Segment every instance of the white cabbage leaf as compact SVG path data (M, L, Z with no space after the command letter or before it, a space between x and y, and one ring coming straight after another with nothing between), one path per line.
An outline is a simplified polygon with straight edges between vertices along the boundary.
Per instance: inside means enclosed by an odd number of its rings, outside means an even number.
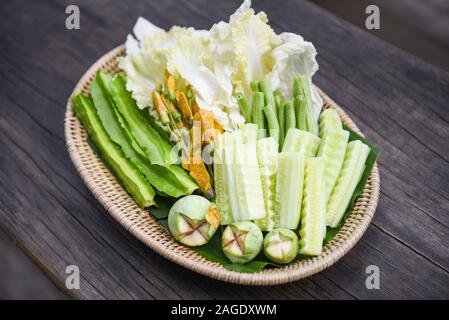
M251 97L250 81L264 79L269 82L273 90L279 88L286 98L291 99L292 78L298 75L306 75L312 84L312 76L318 70L315 47L298 35L291 33L284 33L277 35L269 25L265 12L256 13L251 7L251 0L245 0L227 22L222 21L212 26L211 30L197 30L193 28L174 27L168 32L154 25L143 18L139 18L133 30L134 35L129 35L126 42L127 55L119 60L119 65L127 74L127 87L140 108L152 107L151 93L157 82L162 82L166 67L175 78L178 85L190 84L195 92L199 107L213 112L216 118L226 130L231 131L244 121L234 96L236 92L243 92L250 101ZM312 85L312 96L314 111L318 117L322 104L322 100Z
M162 81L164 72L166 65L166 61L165 57L161 52L161 48L165 48L165 44L168 40L167 32L152 24L143 18L139 18L133 30L135 37L129 34L125 45L126 49L126 56L119 59L119 67L126 72L127 80L127 89L132 93L132 97L136 100L138 107L142 109L151 105L152 101L151 91L155 88L155 84Z
M267 15L263 12L255 13L251 6L251 1L246 0L236 12L231 16L229 24L231 29L234 58L237 63L237 70L233 77L234 86L243 92L247 97L251 96L250 82L253 80L259 80L264 79L271 71L274 61L273 62L272 50L274 46L273 40L276 35L269 25Z
M236 123L243 123L243 119L240 114L238 105L234 96L231 81L232 68L226 63L226 59L218 59L212 55L209 44L209 32L198 31L191 28L187 29L183 28L175 27L170 30L170 35L175 43L166 51L167 63L167 70L176 78L180 78L192 86L196 94L196 99L200 108L212 111L217 119L225 129L230 130L234 129ZM234 117L232 121L230 117Z
M316 60L317 53L315 48L312 43L306 41L299 35L292 33L281 33L278 37L279 41L279 45L272 51L272 55L275 62L273 66L272 71L268 79L273 89L279 89L285 98L289 100L292 99L292 86L293 78L299 75L305 75L309 80L312 93L312 100L314 113L317 120L322 107L323 102L312 83L312 77L318 70L318 64Z

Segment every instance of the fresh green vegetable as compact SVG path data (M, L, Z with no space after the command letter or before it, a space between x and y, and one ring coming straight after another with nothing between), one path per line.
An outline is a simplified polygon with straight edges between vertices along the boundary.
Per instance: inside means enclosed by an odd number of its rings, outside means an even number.
M290 128L295 128L296 125L295 110L292 102L286 102L285 105L285 134L287 134ZM284 146L285 144L285 138L284 140Z
M275 206L276 202L276 181L278 162L278 145L273 137L261 139L257 143L257 155L264 201L266 215L263 219L255 220L255 223L259 226L262 231L269 231L273 230L275 223L278 219L276 216L277 214Z
M282 101L277 107L279 123L279 149L282 150L283 142L284 144L285 134L285 109L285 105Z
M199 188L195 181L194 181L192 177L191 177L178 165L170 165L168 168L169 172L174 175L176 179L176 183L177 183L181 186L184 191L183 190L183 195L187 195L192 193L195 190ZM165 171L161 169L162 166L156 165L152 165L153 169L156 170L161 170L165 175ZM173 178L167 174L168 178L166 183L171 181L173 181L169 179Z
M124 79L119 74L112 79L110 87L111 95L118 110L122 116L130 132L138 144L152 164L167 165L174 163L176 160L171 153L172 148L168 142L162 138L158 131L154 129L136 105L129 92L127 91Z
M251 108L245 96L241 93L237 93L236 96L237 101L240 107L241 112L244 117L246 122L248 123L252 121L252 114Z
M273 93L270 88L268 84L264 79L259 82L259 87L260 91L264 93L264 105L263 112L266 117L268 126L268 132L269 136L275 137L277 142L279 143L279 123L277 117L276 108L276 104ZM257 124L260 125L260 121L259 117Z
M194 247L193 250L206 259L206 260L219 263L221 265L226 269L232 271L246 273L251 273L258 272L269 266L277 267L277 265L268 260L264 255L260 254L253 260L244 264L236 264L231 262L225 255L222 248L222 233L220 227L212 238L207 244L198 247Z
M91 94L96 111L105 129L112 141L118 145L126 157L146 178L159 193L173 197L178 197L192 193L197 187L187 175L185 182L182 178L178 180L178 176L182 177L184 174L177 169L175 165L167 167L158 165L153 165L143 156L143 152L134 140L125 124L119 112L115 109L113 100L108 89L112 78L111 76L102 72L98 72L96 77L92 83Z
M263 112L264 106L264 94L261 92L254 92L253 94L252 115L252 122L258 125L259 132L259 136L260 138L264 136L264 131L266 128L265 123L264 110Z
M133 144L134 148L148 159L152 165L158 165L168 167L170 171L176 178L186 191L182 194L189 194L199 187L192 178L180 167L172 164L179 160L177 155L171 145L159 131L153 127L147 116L144 115L142 110L139 110L126 88L125 81L122 76L116 75L112 80L108 87L115 104L116 108L121 116L122 122L122 127L127 128L129 135L133 140Z
M323 137L326 130L331 128L338 129L342 130L342 123L340 117L335 109L330 108L328 109L323 110L319 118L319 125L320 137Z
M80 94L72 97L73 108L76 114L81 121L88 132L90 137L98 149L102 157L113 171L125 188L134 199L138 205L143 208L151 206L155 204L154 199L155 193L148 181L139 172L135 166L129 162L116 144L112 142L104 128L96 112L92 102L89 98Z
M310 158L306 160L305 168L304 181L303 202L301 216L301 227L299 232L300 236L299 247L299 253L303 255L313 256L320 255L322 251L323 240L325 236L326 228L326 211L325 197L323 192L324 180L324 159L317 157L319 158Z
M224 133L222 137L218 139L219 155L223 160L223 168L219 163L218 168L222 170L219 184L224 183L225 189L219 188L217 197L219 197L218 204L220 215L225 216L222 220L223 224L234 221L238 221L260 219L266 216L259 168L257 160L257 151L255 142L249 143L244 143L243 135L241 130L237 130L232 133ZM228 198L229 207L221 202L224 197Z
M311 133L318 136L319 132L318 125L314 114L312 98L312 92L310 86L310 81L303 75L296 77L293 81L293 93L295 98L299 95L304 97L305 102L305 112L306 116L307 130Z
M306 158L315 156L320 144L321 139L317 136L306 131L303 131L298 129L292 128L287 133L282 151L285 152L303 152Z
M214 156L214 171L215 181L216 201L222 224L228 224L234 221L259 219L265 217L264 201L259 168L257 158L257 150L256 146L257 138L257 125L253 124L245 124L240 130L236 130L232 133L225 133L217 138L215 145Z
M275 114L275 112L274 107L275 109L275 101L273 93L270 88L270 87L266 81L265 80L261 80L260 82L259 80L259 87L260 91L264 93L265 103L266 106L270 106L273 110Z
M285 264L290 262L297 256L299 247L298 242L298 238L296 234L291 230L283 228L278 228L268 233L265 237L263 244L264 253L267 258L276 263L281 264Z
M222 249L227 258L233 263L244 264L254 259L258 255L262 248L263 240L263 236L261 231L254 223L246 221L242 221L238 222L235 222L226 227L222 236Z
M265 13L256 14L247 0L227 22L217 24L209 31L188 30L181 27L166 32L141 19L134 29L135 37L130 34L126 45L127 56L119 59L120 68L124 71L122 91L113 90L114 84L97 83L97 87L108 94L100 97L100 107L92 106L93 114L97 113L99 124L103 126L104 135L135 171L147 180L160 180L159 176L150 177L153 168L161 168L172 173L177 171L183 177L184 171L178 166L172 166L171 145L159 129L176 136L176 142L189 142L175 133L177 128L185 128L188 122L180 114L173 103L176 97L175 77L183 89L185 85L191 109L199 110L195 95L200 105L210 106L210 113L218 117L215 122L208 121L208 127L227 132L240 129L204 142L214 148L214 158L225 160L215 167L221 197L217 196L217 204L226 202L223 218L234 224L231 241L223 244L227 249L230 262L221 248L224 229L218 229L218 212L212 204L201 220L191 218L180 212L175 213L171 223L179 238L197 247L199 253L223 264L227 269L242 272L255 272L271 264L254 246L255 240L248 246L242 245L248 234L237 220L248 219L252 216L265 214L263 218L258 216L257 222L267 219L276 226L281 222L281 212L288 212L285 221L290 224L298 216L303 218L301 229L305 230L301 246L305 254L315 254L315 242L319 243L318 231L310 232L310 222L303 219L309 218L316 223L316 212L326 212L326 207L316 194L328 194L331 187L326 187L326 159L330 163L333 179L339 179L335 164L334 153L337 143L332 134L334 123L323 115L319 128L317 119L322 107L322 101L310 80L318 68L315 58L316 52L312 45L295 34L276 34L268 24ZM294 241L282 241L279 230L268 235L266 250L270 259L285 263L296 257L288 255ZM370 145L371 150L358 183L349 201L350 207L366 181L372 167L374 148ZM251 89L263 95L261 107L255 112L244 98L250 99ZM166 110L160 108L160 115L151 99L153 92L160 95ZM278 128L279 134L264 141L264 134L254 134L258 126L273 136L271 131ZM129 90L142 112L135 111L130 105L133 100L124 97ZM242 128L239 107L246 118L256 123ZM322 158L313 158L321 141L310 137L319 133L323 139L319 152ZM277 139L283 150L289 150L278 155L274 147ZM234 100L233 93L236 84L243 95ZM280 92L292 98L289 110ZM160 214L162 224L168 227L168 214ZM266 84L275 84L279 90L274 94ZM297 127L308 134L287 133ZM192 164L183 161L183 168L192 172ZM171 43L170 50L160 50L167 41ZM99 114L107 108L113 109L111 115ZM258 150L265 143L271 149L266 152ZM305 206L305 201L322 204L320 210L318 205ZM298 213L292 215L287 209L299 207ZM164 87L158 83L165 69ZM280 198L288 204L281 210ZM249 254L258 255L256 260L243 264L253 258ZM263 81L248 83L253 79L267 79ZM275 210L271 210L274 191ZM300 182L294 181L299 170ZM207 226L215 228L213 236ZM345 216L338 221L337 231ZM165 191L155 190L162 195L167 195ZM273 174L276 164L279 172ZM293 95L289 94L293 82ZM147 119L148 109L152 121ZM293 79L294 74L304 75ZM297 235L293 234L298 248ZM204 41L205 33L210 41ZM160 188L172 188L163 184ZM276 185L276 179L283 186ZM285 228L285 233L293 233Z
M311 81L310 81L304 76L300 76L300 80L302 84L303 91L305 98L306 111L307 121L307 127L308 131L317 136L318 136L319 132L318 123L316 118L314 112L312 97Z
M148 121L149 122L151 126L155 128L162 138L167 141L170 141L171 131L170 133L169 126L167 125L163 125L155 113L155 112L156 111L149 107L143 109L143 114L147 122ZM126 127L126 124L123 122L122 127ZM119 111L116 108L117 112Z
M230 204L230 200L226 184L227 183L226 178L225 164L223 144L224 144L224 137L220 134L215 141L214 152L214 178L215 198L215 202L217 206L220 218L221 224L225 225L230 224L233 220L232 212Z
M251 273L258 272L268 267L277 267L280 265L272 263L265 255L260 254L253 260L245 264L237 264L231 263L227 257L223 253L221 245L222 233L220 227L210 241L204 245L192 249L207 260L219 263L227 270L246 273ZM340 229L346 215L350 213L355 199L362 193L378 154L378 150L364 138L347 127L343 128L350 133L350 141L359 140L368 145L371 150L366 163L366 167L360 181L351 197L351 200L345 215L338 226L334 228L327 227L326 237L323 243L327 243L333 239ZM158 197L157 201L159 208L152 207L151 213L157 217L161 224L168 227L166 218L168 215L169 209L173 204L171 199ZM303 257L297 257L294 261Z
M299 96L303 96L303 90L301 81L299 77L295 77L294 79L293 77L292 92L292 96L295 97Z
M370 148L358 139L348 144L342 168L327 205L327 215L326 217L327 225L331 227L335 227L339 224L345 213L355 189L363 174L365 168L365 164L369 154L370 154Z
M170 210L168 217L168 224L170 231L176 240L188 246L200 246L208 242L217 230L218 226L218 216L215 207L210 201L203 197L195 195L190 195L177 200Z
M240 131L242 135L242 142L245 143L256 143L258 138L258 126L255 124L251 123L248 123L244 124L240 130ZM237 133L239 132L238 130Z
M355 201L357 197L361 195L368 180L375 164L380 151L371 143L364 137L349 128L345 125L343 125L343 129L349 132L349 142L353 141L358 140L362 142L370 148L369 154L365 164L365 168L361 178L354 192L353 193L344 217L340 222L341 223L351 211Z
M256 92L261 91L259 87L259 81L255 80L254 80L250 82L250 86L253 93Z
M280 227L284 228L293 229L297 228L300 220L303 185L304 170L305 158L303 153L295 152L280 152L278 158L278 172L276 188L276 208L279 214L279 221L276 221L276 227Z
M121 141L126 141L126 137L124 135L115 110L114 108L112 99L108 92L108 87L112 79L112 76L100 71L96 73L96 78L92 81L91 88L91 94L93 105L96 110L96 112L102 123L104 128L112 140L116 143L123 149L123 147L119 145Z
M222 219L222 224L228 223L235 221L236 217L240 217L239 210L239 206L236 186L237 182L235 180L234 171L236 158L235 154L236 154L233 133L224 133L222 140L223 171L223 179L227 193L228 201L229 213L225 212L222 214L226 214L227 218Z
M269 130L268 130L270 137L276 138L275 139L278 144L280 139L280 134L279 125L274 107L270 105L266 105L264 108L264 112L266 116Z
M240 221L260 219L265 217L266 213L264 205L264 199L259 168L257 157L257 149L255 143L244 144L236 143L234 146L235 155L234 174L236 196L239 209L234 215L234 221Z
M286 115L285 100L280 91L279 90L275 90L273 94L274 94L276 104L278 123L279 121L279 147L281 151L283 144L285 137L285 119Z
M324 180L324 191L326 202L326 204L335 185L342 167L348 142L349 132L344 130L331 128L331 129L326 130L322 139L317 155L323 158L325 163Z
M248 137L245 137L244 132L243 130L234 130L230 135L226 136L225 142L226 140L228 144L233 142L234 146L237 144L241 144L245 143L245 139ZM244 127L247 127L245 123ZM235 152L239 152L238 150ZM237 163L236 161L235 163Z
M280 105L285 103L285 99L280 90L278 89L276 89L273 93L274 99L275 97L275 103L277 109Z
M171 208L178 199L170 197L166 197L157 195L156 196L155 198L157 203L157 207L155 206L151 208L151 213L154 217L160 221L161 220L167 220L163 222L163 224L166 228L168 231L168 215Z
M306 105L306 101L304 97L300 95L293 99L294 103L296 119L296 127L300 130L307 131L307 122Z

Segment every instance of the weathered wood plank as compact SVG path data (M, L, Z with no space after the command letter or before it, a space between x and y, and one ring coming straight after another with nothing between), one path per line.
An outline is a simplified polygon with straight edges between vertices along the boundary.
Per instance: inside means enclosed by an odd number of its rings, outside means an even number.
M190 272L162 258L143 245L109 217L78 178L65 150L63 135L63 121L65 102L81 74L102 54L122 42L139 14L166 28L176 24L207 28L220 19L225 19L235 10L240 1L209 2L201 0L190 1L182 5L174 1L155 2L133 1L132 6L127 2L107 0L99 2L75 1L81 8L81 31L69 31L64 28L66 2L10 1L1 7L1 29L0 106L0 224L49 275L60 286L64 286L65 268L69 263L79 265L82 277L81 290L70 292L74 297L85 298L207 299L211 298L258 299L280 298L285 299L436 298L449 298L448 226L449 194L449 149L445 146L449 136L449 111L446 105L449 97L449 76L361 32L309 3L302 1L283 1L282 7L269 1L257 1L256 7L266 10L276 30L298 32L315 44L319 52L320 71L315 81L351 114L364 132L381 150L382 196L374 222L361 242L335 266L308 279L284 286L255 288L225 284ZM367 290L365 286L365 268L371 264L379 266L381 273L381 290Z
M447 58L449 47L449 21L447 17L449 13L449 2L444 0L430 0L426 1L412 0L342 0L338 1L316 0L309 0L316 3L349 22L353 23L361 28L365 28L365 21L367 16L364 12L368 5L377 5L380 10L380 29L366 31L383 39L396 46L414 54L424 60L429 61L433 64L449 72L449 62Z

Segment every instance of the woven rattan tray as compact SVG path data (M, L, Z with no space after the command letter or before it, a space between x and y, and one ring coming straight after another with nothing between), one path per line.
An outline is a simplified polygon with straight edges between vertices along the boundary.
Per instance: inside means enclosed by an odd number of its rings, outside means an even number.
M235 283L250 285L274 285L286 283L301 279L321 271L335 263L355 245L364 233L372 219L378 202L380 183L377 163L373 168L371 175L364 189L363 193L357 200L352 211L342 228L332 241L326 245L320 256L302 260L284 267L267 269L256 273L241 273L227 270L219 264L205 260L191 249L176 242L173 238L148 211L141 209L120 185L91 148L87 141L87 133L73 112L71 103L69 98L65 119L65 135L68 152L81 178L96 198L112 216L116 220L131 233L153 250L170 260L196 272L220 280ZM99 59L83 76L77 85L73 93L89 93L91 81L95 78L96 70L101 69L112 74L118 71L116 58L124 54L124 45L114 49ZM325 94L318 90L324 101L325 108L333 108L337 110L343 121L348 127L360 134L360 130L342 109Z

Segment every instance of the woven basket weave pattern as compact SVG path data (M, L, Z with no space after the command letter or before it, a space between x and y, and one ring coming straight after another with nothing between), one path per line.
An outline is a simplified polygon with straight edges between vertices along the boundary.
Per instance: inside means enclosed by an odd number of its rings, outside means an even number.
M149 247L168 259L187 268L207 276L224 281L249 285L273 285L285 283L301 279L321 271L333 264L351 249L362 236L372 219L378 202L380 183L378 168L376 163L363 193L357 200L352 211L342 228L333 240L324 247L323 252L320 256L302 260L284 267L267 269L256 273L241 273L227 270L219 264L205 260L190 248L176 242L173 238L148 211L141 209L120 185L91 148L87 141L87 133L73 112L71 103L69 98L65 119L65 133L67 148L71 158L81 178L96 198L104 207L120 224ZM81 92L88 94L90 90L90 85L98 69L115 74L118 70L116 59L125 53L124 47L120 46L108 53L95 63L84 75L75 88L73 94ZM354 131L361 133L355 124L338 105L320 90L318 90L324 101L324 108L335 108L345 124Z

